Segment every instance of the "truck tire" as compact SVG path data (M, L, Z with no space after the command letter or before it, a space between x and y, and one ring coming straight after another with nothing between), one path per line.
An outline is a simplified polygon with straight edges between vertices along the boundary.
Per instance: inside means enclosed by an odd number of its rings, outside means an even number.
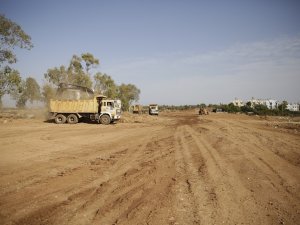
M55 116L55 123L58 124L62 124L66 122L66 116L62 114L59 114Z
M70 114L67 118L67 122L70 124L74 124L78 123L78 119L77 115L73 114Z
M106 115L102 115L100 118L100 123L106 125L110 124L111 120L110 116L105 114Z

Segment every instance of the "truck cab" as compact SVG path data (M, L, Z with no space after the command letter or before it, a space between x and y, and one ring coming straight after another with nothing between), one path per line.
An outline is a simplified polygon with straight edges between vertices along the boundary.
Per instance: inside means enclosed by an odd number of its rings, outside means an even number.
M156 104L150 104L149 107L149 115L158 115L159 111L158 110L158 105Z
M110 117L112 122L116 120L120 119L121 115L121 101L119 100L103 99L101 102L101 111L99 113L100 118L103 114L108 114Z

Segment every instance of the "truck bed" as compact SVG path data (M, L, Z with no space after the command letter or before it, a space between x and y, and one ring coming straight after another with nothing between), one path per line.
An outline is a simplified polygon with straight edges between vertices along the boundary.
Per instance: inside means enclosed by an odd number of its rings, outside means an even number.
M57 113L97 113L98 111L98 104L96 98L92 99L86 100L50 100L50 112Z

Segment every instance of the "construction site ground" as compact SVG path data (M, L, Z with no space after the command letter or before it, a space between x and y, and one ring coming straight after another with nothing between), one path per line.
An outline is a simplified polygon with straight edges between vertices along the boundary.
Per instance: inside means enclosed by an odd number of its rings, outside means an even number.
M127 225L138 224L171 224L175 225L196 224L300 224L300 131L299 118L271 117L264 117L218 113L199 116L195 110L180 112L164 112L157 116L125 114L120 122L106 126L95 123L81 122L75 125L64 124L58 125L33 114L22 116L7 116L4 112L0 119L0 224L55 224L59 225L70 224L123 224Z

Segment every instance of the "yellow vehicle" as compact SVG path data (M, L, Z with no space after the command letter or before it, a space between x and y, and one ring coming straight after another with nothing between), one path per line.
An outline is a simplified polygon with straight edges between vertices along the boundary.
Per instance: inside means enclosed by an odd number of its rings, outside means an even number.
M87 88L74 85L62 84L58 90L58 95L57 99L51 99L49 106L49 111L51 118L54 118L55 122L58 124L68 123L73 124L77 124L80 118L86 118L92 121L97 121L103 124L109 124L121 118L121 100L116 100L106 99L106 96L102 95L94 95L93 91Z
M135 114L142 114L143 112L143 106L141 105L133 105L130 107L130 111Z
M207 109L205 108L200 108L199 111L199 115L208 115L209 113Z

